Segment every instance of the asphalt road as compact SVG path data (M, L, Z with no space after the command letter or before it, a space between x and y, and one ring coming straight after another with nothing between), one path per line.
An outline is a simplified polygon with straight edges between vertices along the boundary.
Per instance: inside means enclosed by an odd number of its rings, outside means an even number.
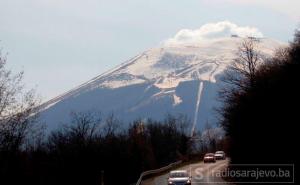
M216 184L220 185L221 184L225 184L225 182L218 174L224 169L225 169L228 164L228 160L219 160L215 163L205 163L201 162L183 166L175 170L186 170L191 174L192 178L192 185L204 184L208 184L213 185L211 184ZM159 176L148 179L142 182L142 185L167 185L168 172L164 174Z

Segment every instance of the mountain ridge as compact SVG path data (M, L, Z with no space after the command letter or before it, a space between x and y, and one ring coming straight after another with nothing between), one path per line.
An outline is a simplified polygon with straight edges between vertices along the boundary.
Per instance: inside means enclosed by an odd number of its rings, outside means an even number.
M73 111L88 111L89 108L98 111L110 112L114 112L117 116L126 121L130 121L135 118L145 118L149 117L159 119L161 118L161 114L154 109L165 108L162 112L175 114L180 113L186 114L193 122L192 130L198 125L203 128L204 122L215 122L211 111L212 107L217 106L216 97L202 98L206 92L216 96L218 89L219 81L219 77L226 68L233 60L239 44L243 38L237 38L229 37L227 38L217 39L195 44L183 44L163 46L145 51L104 73L43 104L40 108L42 116L50 127L57 126L60 118L62 122L68 122L67 115L63 116L56 113L55 109L59 109L65 113ZM260 39L260 50L267 56L271 56L274 50L283 44L279 42L271 39ZM181 89L184 84L190 85L186 90ZM138 91L135 98L130 96L134 91ZM194 102L188 99L189 93L194 98ZM64 104L65 110L58 108ZM130 99L133 102L125 101L126 98ZM108 92L117 96L111 96ZM80 100L79 104L74 103ZM188 92L192 90L196 92ZM113 101L117 99L120 101Z

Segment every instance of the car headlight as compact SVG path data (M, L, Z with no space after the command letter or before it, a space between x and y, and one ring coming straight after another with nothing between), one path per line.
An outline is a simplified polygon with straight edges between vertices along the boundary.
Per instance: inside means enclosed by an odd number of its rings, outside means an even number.
M188 184L191 183L191 180L187 180L186 184L187 182Z

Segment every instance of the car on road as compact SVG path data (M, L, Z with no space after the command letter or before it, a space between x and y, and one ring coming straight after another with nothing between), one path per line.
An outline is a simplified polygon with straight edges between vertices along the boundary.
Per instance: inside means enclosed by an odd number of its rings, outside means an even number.
M213 153L206 153L203 159L204 163L213 162L213 163L216 162L215 154Z
M192 178L186 170L178 170L174 171L171 171L169 174L168 181L168 185L191 185Z
M223 151L217 151L217 153L216 151L214 155L216 160L225 160L226 158L225 152Z

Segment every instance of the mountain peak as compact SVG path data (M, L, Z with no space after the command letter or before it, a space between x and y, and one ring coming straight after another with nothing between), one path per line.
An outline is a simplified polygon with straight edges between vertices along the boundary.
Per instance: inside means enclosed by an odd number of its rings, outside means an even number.
M217 83L219 82L218 78L235 57L237 49L243 38L237 37L225 37L205 41L197 43L181 43L165 45L145 51L109 71L66 93L43 104L41 114L51 128L55 128L58 122L67 122L70 111L82 111L97 110L105 113L114 112L120 118L128 121L138 118L155 118L160 119L165 113L183 113L194 119L194 124L202 124L207 121L215 122L212 111L213 107L218 104L215 97L218 90ZM261 38L259 44L260 50L267 56L271 56L276 48L283 44L271 39Z

